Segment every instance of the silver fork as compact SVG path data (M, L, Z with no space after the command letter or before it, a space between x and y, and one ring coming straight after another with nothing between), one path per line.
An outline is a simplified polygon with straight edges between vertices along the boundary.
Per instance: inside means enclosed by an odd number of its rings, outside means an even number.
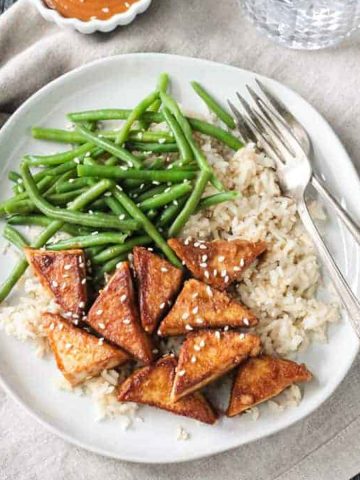
M305 129L286 107L260 80L256 79L258 85L265 97L278 115L278 119L288 128L299 143L307 157L310 158L312 150L311 142L308 134ZM311 184L317 191L329 204L360 246L360 227L357 223L346 211L332 193L328 191L325 184L321 178L313 171L311 179ZM251 87L247 86L249 93L266 119L268 115L268 106L254 91ZM251 141L256 143L257 139L251 130L249 131L244 129L244 122L240 122L238 125L240 132L245 141Z
M236 118L240 132L245 140L250 140L261 144L264 150L274 161L276 165L280 186L284 194L294 198L300 218L305 228L312 239L322 261L329 273L335 288L343 304L349 315L351 323L358 337L360 338L360 304L336 264L311 217L305 201L305 192L313 176L313 172L310 161L292 132L281 118L269 108L251 88L247 87L256 101L256 108L252 108L246 100L238 93L237 94L245 112L243 115L230 101L229 104Z

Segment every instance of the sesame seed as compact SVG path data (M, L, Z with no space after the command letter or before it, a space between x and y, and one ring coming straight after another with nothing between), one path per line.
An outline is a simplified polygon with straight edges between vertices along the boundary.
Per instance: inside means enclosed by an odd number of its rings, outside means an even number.
M58 327L59 330L61 330L65 327L64 326L61 322Z
M160 182L158 181L152 181L152 184L155 185L160 185Z
M152 353L156 354L159 353L159 350L155 348L152 350Z
M225 257L223 256L218 256L218 260L219 262L223 262L225 259Z
M94 214L93 210L90 210L89 208L88 212L91 216L92 215Z
M222 338L221 337L221 333L219 331L215 331L215 337L218 339Z
M104 7L100 10L102 10L102 12L107 13L110 11L108 7Z
M224 279L224 282L226 283L230 282L228 281L230 280L228 275L226 275Z
M130 8L130 6L129 2L125 2L125 6L126 8Z
M196 306L192 309L192 313L195 314L197 314L199 310L199 308L200 307Z
M240 333L239 336L239 337L242 341L245 337L245 334L244 333Z
M79 306L78 304L79 308L83 309L85 307L85 303L86 302L83 301L79 302Z
M148 247L147 250L151 252L155 251L154 250L152 247Z
M72 266L71 264L67 264L64 266L64 270L69 270L73 267Z
M207 268L207 263L200 263L200 267L203 268Z
M200 317L196 318L195 322L198 324L203 324L204 322L205 321L201 318Z
M199 247L200 245L200 243L199 242L195 242L194 245L194 247Z
M187 312L183 314L181 318L184 320L188 319L189 317L189 312L188 314Z
M104 312L102 311L104 310L100 309L96 311L96 315L100 315Z
M123 303L126 301L127 297L126 293L125 295L124 293L122 296L121 294L120 301Z
M55 325L53 322L51 323L49 328L51 329L49 330L54 330L55 326Z
M207 255L202 255L202 261L205 262L207 262L205 261L209 258L208 257Z
M162 302L159 307L160 309L164 309L166 305L166 303L164 302Z
M70 343L66 343L65 346L66 349L71 349L72 348L72 344Z
M195 292L192 296L193 299L197 298L199 294L198 292Z
M244 325L249 326L250 324L249 320L247 319L249 318L244 318L243 321Z
M126 166L120 166L120 167L123 171L127 171L128 169L128 167Z
M51 286L55 288L59 286L57 285L59 285L57 281L53 280L51 283Z
M103 323L98 323L98 328L103 329L105 329L105 324Z
M127 318L123 320L123 322L125 325L129 325L131 321L129 321L131 320Z
M161 267L160 271L161 269L161 272L167 273L165 272L168 272L168 268L164 267Z
M205 341L203 340L201 340L199 344L199 345L202 349L205 345Z
M206 291L209 297L212 297L213 295L213 294L212 290L210 286L207 286L206 289Z
M224 329L225 333L226 332L229 330L229 326L225 326Z
M104 342L104 337L100 337L102 338L99 338L98 343L100 345L102 345Z
M245 264L245 262L243 258L242 258L239 263L240 267L243 267Z
M237 266L234 266L233 269L235 271L241 271L241 268Z
M116 187L119 191L123 191L122 187L120 185L116 185Z
M208 279L210 276L209 272L206 270L204 272L205 279L206 277Z
M193 329L193 327L191 325L187 324L185 326L185 330L190 331L194 330Z
M185 246L189 245L190 241L191 241L191 237L187 237L184 241L184 245L187 245Z
M80 164L80 160L77 156L75 159L74 157L74 161L76 164Z
M82 285L86 284L86 280L87 282L86 278L85 278L81 280L81 283Z
M94 231L90 234L94 236L99 234L99 232L98 231Z
M181 369L178 373L179 376L184 376L186 372L184 369L182 371Z
M200 244L199 248L203 250L206 250L207 248L207 246L203 244Z
M200 351L200 349L201 349L199 345L194 345L194 350L196 351Z
M196 363L197 358L196 357L194 354L191 358L191 363Z
M213 272L214 277L216 277L218 273L217 269L214 269Z

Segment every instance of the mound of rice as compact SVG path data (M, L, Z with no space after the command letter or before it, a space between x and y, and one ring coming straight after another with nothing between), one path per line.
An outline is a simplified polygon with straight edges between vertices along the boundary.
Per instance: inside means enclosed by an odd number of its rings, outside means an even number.
M256 331L261 337L265 351L270 354L275 353L284 356L293 356L300 349L305 350L312 340L326 341L327 324L339 320L338 304L322 302L315 297L320 281L320 272L313 246L297 215L294 201L281 195L272 161L257 151L251 144L234 154L215 141L199 136L202 148L212 166L227 188L241 193L235 201L224 203L194 215L184 229L181 236L205 239L230 239L242 238L254 241L265 240L269 248L264 258L246 271L243 281L236 286L234 293L256 313L260 320ZM13 300L12 305L3 306L0 312L0 328L22 341L30 340L35 344L38 355L46 353L48 348L45 336L39 321L40 315L45 310L56 311L56 306L33 277L28 273L21 287L25 289L25 296ZM98 418L118 416L123 419L125 429L135 417L137 406L133 404L121 404L116 400L115 388L120 379L118 371L112 370L73 389L79 394L90 395L96 402L98 409ZM298 404L302 394L297 386L292 386L268 404L273 411L281 411L284 407ZM170 339L162 344L165 349L176 349L179 340ZM250 413L255 420L260 413L255 407ZM72 389L65 381L61 380L61 388ZM208 187L205 195L215 193L214 187ZM324 215L317 206L314 210L320 218ZM127 373L122 369L122 376Z

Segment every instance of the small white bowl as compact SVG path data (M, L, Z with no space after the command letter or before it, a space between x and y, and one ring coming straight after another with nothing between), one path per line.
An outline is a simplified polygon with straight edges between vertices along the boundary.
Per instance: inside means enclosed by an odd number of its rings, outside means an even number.
M83 21L76 18L67 18L62 16L57 10L47 7L43 0L31 0L45 20L56 23L60 27L68 27L85 34L90 34L96 31L109 32L113 30L120 25L126 25L132 22L138 14L142 13L148 9L152 0L140 0L132 5L126 12L116 14L106 20L94 19L96 20Z

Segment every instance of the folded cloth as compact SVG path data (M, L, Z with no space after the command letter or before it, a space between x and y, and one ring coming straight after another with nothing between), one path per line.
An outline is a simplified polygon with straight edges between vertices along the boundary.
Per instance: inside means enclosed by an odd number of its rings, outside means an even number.
M61 29L43 20L28 0L21 0L0 17L0 122L10 114L29 96L51 80L74 68L97 58L123 53L151 51L174 53L211 59L232 64L274 77L299 91L327 117L341 136L354 160L360 165L360 145L358 117L360 97L356 95L360 70L357 37L338 48L319 52L296 52L276 46L258 33L245 19L235 0L224 1L154 0L150 9L132 24L109 34L82 35L76 32ZM186 464L163 466L149 466L123 463L100 457L67 444L46 431L4 394L0 394L1 417L0 424L1 478L23 480L33 478L69 479L84 478L90 480L102 477L108 480L122 479L161 480L190 480L229 478L245 480L347 480L360 471L360 380L359 373L360 361L358 357L349 374L331 398L309 417L284 431L272 436L218 456Z

